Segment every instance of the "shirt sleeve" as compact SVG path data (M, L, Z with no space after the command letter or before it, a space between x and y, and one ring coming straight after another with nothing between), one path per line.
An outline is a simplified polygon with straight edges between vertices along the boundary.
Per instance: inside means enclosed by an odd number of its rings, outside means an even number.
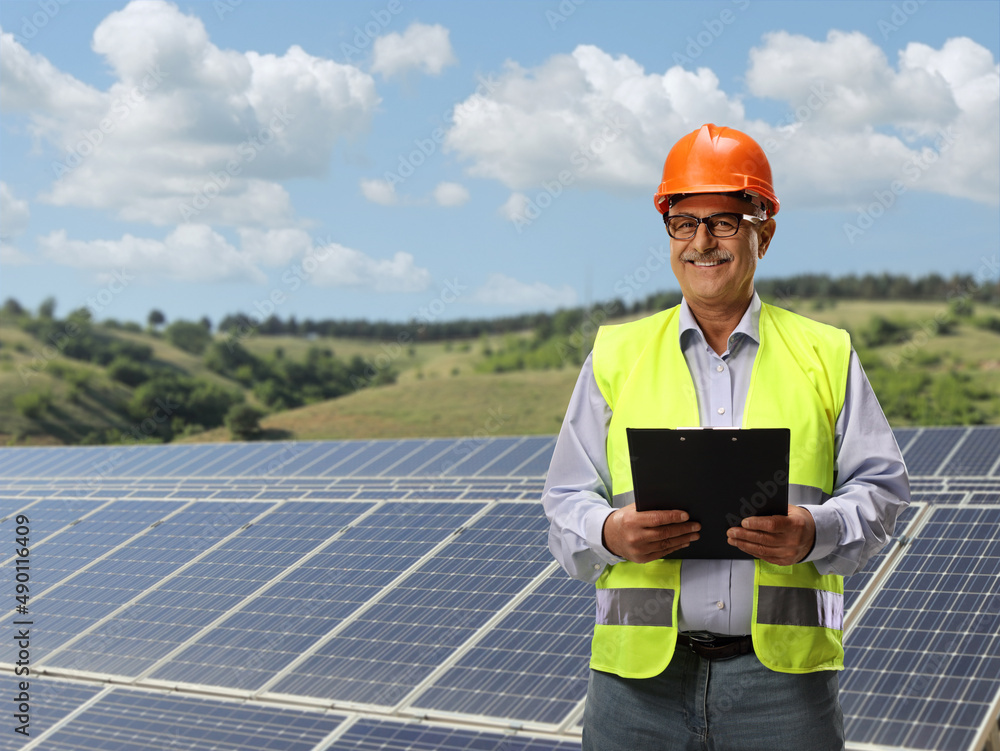
M603 524L612 511L610 474L606 454L606 442L611 411L595 381L591 358L588 354L575 387L554 450L543 493L542 501L549 523L549 548L555 558L571 577L590 582L596 581L606 565L625 560L609 552L602 543Z
M839 574L845 576L855 573L888 542L893 532L897 516L910 500L908 476L898 445L855 352L852 349L844 406L836 422L835 453L836 478L833 496L820 505L803 505L813 516L817 527L814 548L804 560L814 562L820 574Z

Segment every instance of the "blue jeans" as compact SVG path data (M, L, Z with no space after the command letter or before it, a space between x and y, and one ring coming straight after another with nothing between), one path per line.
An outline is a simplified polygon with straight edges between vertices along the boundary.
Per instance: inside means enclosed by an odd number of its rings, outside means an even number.
M679 645L666 671L650 679L624 679L615 675L592 670L589 681L583 732L583 751L840 751L844 750L843 719L838 696L838 672L825 671L803 674L778 673L763 666L753 653L724 660L709 661Z

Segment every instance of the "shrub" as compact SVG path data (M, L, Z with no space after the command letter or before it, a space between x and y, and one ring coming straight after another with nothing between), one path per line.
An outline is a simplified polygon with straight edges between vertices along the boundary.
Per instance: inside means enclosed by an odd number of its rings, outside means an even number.
M16 395L14 401L15 408L23 415L31 419L37 419L51 407L51 395L47 392L31 391Z
M174 346L191 354L201 356L211 341L211 334L202 324L180 320L172 323L165 329L166 339Z
M262 430L260 424L260 420L264 413L250 405L245 403L233 405L228 411L225 418L225 423L233 440L253 440L260 437Z

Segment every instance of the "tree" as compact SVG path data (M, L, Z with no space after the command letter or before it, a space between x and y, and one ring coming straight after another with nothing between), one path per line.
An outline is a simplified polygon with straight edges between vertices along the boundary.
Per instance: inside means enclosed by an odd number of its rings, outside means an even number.
M168 341L176 347L197 356L203 354L211 339L211 333L200 323L179 320L170 324L165 330L165 335Z
M166 321L165 315L159 309L154 309L150 311L147 319L149 326L151 329L164 324Z
M44 319L53 319L55 314L56 302L55 298L50 296L44 300L39 306L38 313L38 317Z
M261 436L262 430L259 422L264 413L250 405L244 403L233 405L228 411L225 418L225 424L229 429L232 440L253 440Z
M3 303L2 312L3 316L13 320L19 318L27 312L15 298L7 298Z

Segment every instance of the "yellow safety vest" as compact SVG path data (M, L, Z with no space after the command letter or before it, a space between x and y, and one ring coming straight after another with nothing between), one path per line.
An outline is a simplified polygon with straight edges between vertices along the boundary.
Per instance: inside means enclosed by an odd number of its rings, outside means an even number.
M788 478L791 500L798 484L815 497L827 498L833 491L835 423L844 403L851 347L848 333L766 304L761 309L759 327L760 345L753 367L742 427L788 427L792 433ZM633 490L625 427L675 427L700 424L695 387L679 344L679 306L638 321L600 328L592 354L595 380L613 413L606 444L614 497ZM836 575L820 575L811 561L782 567L756 559L755 566L752 623L754 651L762 663L774 671L796 673L842 668L843 577ZM669 664L676 644L681 561L659 560L643 564L625 561L606 568L597 581L597 619L592 645L591 667L632 679L656 676Z

